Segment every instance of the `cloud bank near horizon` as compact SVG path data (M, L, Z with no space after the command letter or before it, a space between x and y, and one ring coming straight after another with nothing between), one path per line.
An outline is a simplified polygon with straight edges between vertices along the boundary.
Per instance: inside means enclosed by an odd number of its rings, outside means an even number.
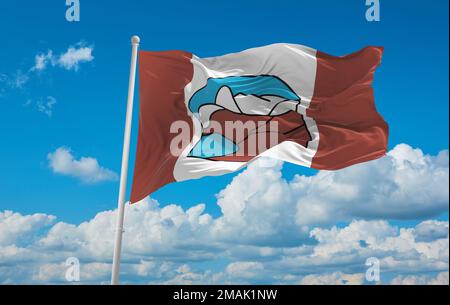
M127 207L122 266L122 280L131 283L211 284L216 283L365 284L366 258L373 257L379 258L383 284L448 284L449 244L449 222L432 219L448 212L449 192L449 158L446 149L433 157L405 144L400 144L381 159L335 172L320 172L312 176L296 176L289 182L282 177L281 164L271 168L261 168L258 162L252 164L219 193L217 202L223 214L215 218L205 212L205 205L199 204L186 210L175 204L163 206L150 197L135 205ZM92 219L77 225L57 221L55 217L45 214L23 215L9 211L0 213L0 283L65 283L65 260L73 255L81 261L81 283L108 283L110 273L116 210L100 212ZM414 220L416 224L407 226L393 225L394 220Z

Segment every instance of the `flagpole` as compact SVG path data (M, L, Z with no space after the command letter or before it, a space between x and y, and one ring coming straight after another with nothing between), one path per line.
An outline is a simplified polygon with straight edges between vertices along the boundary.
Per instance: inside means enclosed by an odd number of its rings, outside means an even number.
M128 164L129 158L130 140L133 105L135 86L137 55L140 39L137 35L131 38L132 48L131 63L129 81L127 105L123 149L119 191L118 202L117 219L115 237L114 252L112 270L111 285L119 285L119 276L122 241L125 206L125 200L127 180Z

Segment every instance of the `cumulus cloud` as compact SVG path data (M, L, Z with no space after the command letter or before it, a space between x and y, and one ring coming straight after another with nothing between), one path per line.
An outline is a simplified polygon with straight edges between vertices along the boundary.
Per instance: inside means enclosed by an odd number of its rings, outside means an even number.
M351 274L345 274L341 272L335 272L328 274L317 274L304 276L298 284L305 285L359 285L364 283L365 275L361 273Z
M434 220L428 220L430 221L425 221L420 224L416 227L415 234L415 240L420 241L427 241L435 239L444 238L446 237L449 231L449 225L442 222Z
M355 217L394 219L412 219L432 217L448 209L449 195L448 182L449 184L448 150L442 151L436 156L425 155L420 149L415 149L405 144L396 146L385 158L355 166L336 172L321 172L312 178L300 176L295 179L292 186L307 195L300 199L298 206L298 222L307 224L312 221L318 221L327 222L333 217L348 219ZM307 210L318 211L317 215L309 215Z
M416 275L398 276L394 278L391 282L392 285L449 285L449 272L439 272L436 277L434 277L427 275Z
M49 153L47 157L49 162L49 166L53 171L55 173L72 176L78 178L87 183L95 183L105 181L114 181L118 178L116 173L106 168L100 166L97 160L91 157L82 157L78 160L76 160L69 149L64 147L59 147L54 153Z
M389 225L387 221L361 221L354 221L344 228L333 227L329 229L316 228L311 231L311 236L316 239L319 243L314 249L311 258L325 261L329 259L331 264L335 263L346 264L371 257L377 257L384 271L399 269L403 269L418 272L424 272L428 270L445 270L448 266L448 251L449 247L448 242L448 231L445 236L430 238L428 242L416 241L416 232L417 228L399 228ZM440 222L435 225L446 228L448 222ZM286 261L287 264L296 262L295 261Z
M37 231L52 224L56 218L56 217L49 215L44 214L40 214L28 215L24 216L18 213L15 213L11 211L0 212L0 246L16 245L20 243L24 238L28 238L32 235Z
M91 62L94 58L92 55L93 47L79 46L77 47L69 47L67 51L59 56L57 60L57 64L62 67L68 70L79 70L79 64L85 62Z
M126 207L122 263L122 281L132 283L208 284L232 283L341 284L365 284L366 260L372 257L379 259L381 271L381 283L442 283L448 281L449 249L448 221L428 220L421 221L415 226L399 227L390 223L389 219L410 219L420 211L426 215L437 215L449 209L442 207L442 201L448 200L448 194L437 187L427 184L420 188L429 190L427 195L415 199L406 192L414 192L420 183L429 183L415 171L436 183L448 178L448 155L445 151L435 156L428 156L407 146L400 146L390 152L388 156L368 167L364 165L349 169L346 174L326 173L326 179L317 180L321 173L308 177L299 176L287 182L281 176L281 165L263 169L256 163L235 178L217 197L222 213L218 218L205 213L205 205L199 204L187 209L175 204L161 206L157 201L148 198L137 204ZM21 228L33 228L20 233L7 233L0 244L0 282L64 283L65 261L68 257L76 256L81 261L81 279L83 283L100 283L108 281L113 245L116 211L99 212L93 219L77 225L64 222L44 221L47 216L33 217L23 216L9 212L1 220L5 227L20 227L10 224L22 218ZM377 193L370 182L381 177L377 170L386 174L384 178L391 187ZM319 217L309 212L307 219L303 214L308 206L303 204L304 199L313 205L320 201ZM380 213L356 203L364 199L389 210ZM62 149L50 155L60 155L71 164L83 161L74 159L69 150ZM324 181L323 194L313 194L319 181ZM30 231L37 232L31 240L24 242L22 236L28 236ZM402 207L389 207L381 198ZM425 207L418 208L418 200L422 200ZM33 220L39 224L26 226ZM336 191L336 196L331 196L331 190ZM369 196L361 191L371 191ZM339 206L344 211L336 212Z
M40 53L35 56L35 62L34 66L30 70L30 72L35 71L43 71L50 65L54 67L57 66L63 68L67 70L78 70L81 63L93 61L94 59L92 46L87 46L82 41L74 46L70 46L66 51L57 56L55 55L53 50L49 50L45 53Z
M241 261L243 262L238 262L230 263L226 268L226 273L230 275L232 278L241 279L258 279L261 274L264 270L264 265L260 262L251 262Z
M421 223L413 228L398 228L383 221L354 221L343 228L333 227L329 229L315 228L310 233L315 243L290 247L239 245L222 239L213 233L221 217L213 218L204 212L204 205L199 205L187 210L175 205L162 207L154 200L147 199L127 208L125 223L126 228L123 247L123 278L125 282L186 284L203 283L277 283L300 284L364 284L365 262L368 257L379 257L383 284L388 282L382 277L387 274L406 276L412 273L423 274L441 272L448 272L448 234L444 237L430 234L425 241L416 241L417 232L426 222ZM83 283L108 281L112 252L116 211L106 211L98 214L92 219L79 225L74 225L63 222L56 223L29 244L16 246L17 239L5 238L0 250L0 257L3 263L9 262L9 267L3 265L4 273L0 272L0 281L51 282L64 282L65 260L69 257L79 257L82 266L81 275ZM214 261L230 261L220 270L197 270L191 266ZM17 267L16 262L28 264L35 271L32 276L19 268L14 275L9 270ZM437 228L448 227L448 222L434 222ZM10 222L13 214L9 213L1 220ZM241 236L236 231L235 240ZM26 222L32 222L32 218L26 218Z
M257 163L251 164L245 172L235 177L231 183L218 195L218 203L225 215L221 231L237 230L241 232L242 238L246 239L246 234L251 234L253 241L258 242L255 236L260 236L264 244L267 237L271 239L277 234L279 242L289 242L300 238L301 233L308 234L312 225L330 225L339 221L349 221L353 219L379 219L400 220L430 218L448 210L449 198L449 157L447 149L434 156L426 155L419 149L414 149L408 145L402 144L395 147L385 158L354 166L338 171L321 171L313 176L297 176L291 181L287 181L281 177L280 165L272 168L260 168Z

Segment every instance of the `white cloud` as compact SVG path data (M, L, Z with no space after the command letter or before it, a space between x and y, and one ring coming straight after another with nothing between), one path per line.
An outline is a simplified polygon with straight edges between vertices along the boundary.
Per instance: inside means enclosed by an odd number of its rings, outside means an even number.
M94 58L92 55L93 49L92 47L80 46L78 47L69 47L67 51L59 56L57 60L57 64L62 67L68 70L79 70L79 64L85 62L91 62Z
M416 241L417 232L426 222L421 223L414 228L398 228L390 225L385 221L355 221L342 228L315 228L310 232L315 244L301 244L295 247L277 247L257 246L255 251L253 245L239 245L225 241L213 233L214 229L221 217L215 219L203 212L204 206L199 205L187 210L175 205L160 207L157 202L148 199L136 205L128 206L126 211L122 274L125 282L194 284L199 283L223 283L358 284L364 282L365 260L374 256L379 258L382 272L382 282L385 274L403 275L448 272L448 233L444 238L432 235L425 241ZM92 219L79 225L60 222L53 225L30 243L17 246L15 238L6 238L0 249L0 258L4 265L4 273L0 272L0 282L64 282L65 260L72 256L78 257L82 265L81 277L84 283L107 281L110 273L116 211L106 211L98 214ZM231 261L221 270L196 270L190 265L216 261ZM33 277L25 271L17 270L18 275L11 273L8 268L17 268L19 263L35 270ZM436 228L448 227L448 222L435 222ZM240 237L237 231L233 239L237 241ZM10 212L4 219L12 217ZM9 227L12 221L8 220Z
M449 285L449 272L441 272L436 275L436 277L432 277L428 275L413 275L401 276L401 275L394 278L391 282L392 285Z
M155 200L147 199L133 206L126 206L121 280L134 283L209 284L221 283L354 284L364 283L367 257L377 257L380 262L382 283L413 281L411 275L418 283L426 277L427 283L442 282L449 269L449 248L448 221L425 220L413 227L397 227L382 217L411 218L419 212L409 213L407 200L391 195L415 191L405 184L417 185L417 171L435 183L440 183L435 176L445 179L448 168L448 155L444 152L435 157L423 155L408 147L404 150L396 148L383 160L375 161L373 166L394 176L384 176L394 187L379 197L403 206L390 208L367 195L360 194L360 189L367 190L370 179L382 179L372 167L358 166L345 174L333 173L332 179L327 177L321 198L324 210L320 218L310 217L299 222L299 215L308 206L300 204L305 198L313 202L312 185L320 174L310 177L296 177L291 183L283 180L279 167L260 169L256 163L236 177L230 185L220 193L217 200L223 214L215 218L204 212L205 207L202 203L186 210L173 204L162 207ZM59 222L48 227L40 225L23 233L6 233L0 246L0 283L35 282L39 283L56 282L64 283L63 277L66 257L77 256L82 264L82 283L100 283L108 281L113 245L116 211L106 211L97 214L93 219L78 225ZM428 196L412 200L412 195L407 195L412 209L417 209L417 200L423 200L426 207L419 210L429 216L448 211L448 207L442 208L442 190L430 185L425 185L429 190ZM81 177L77 162L68 150L61 148L49 156L62 172ZM355 210L361 213L358 200L368 199L389 210L380 215L370 209L354 220ZM26 242L21 236L28 236L33 231L41 232ZM332 215L326 209L336 211L339 206L345 211ZM19 227L11 224L15 220L7 220L5 227ZM335 185L356 189L343 191ZM331 196L331 188L338 194ZM14 218L7 216L0 221ZM325 197L330 199L326 206ZM299 179L304 182L299 187Z
M28 215L24 216L18 213L15 213L11 211L0 212L0 246L14 245L19 243L21 240L28 237L36 231L52 224L56 218L53 216L44 214L40 214Z
M93 51L93 46L88 46L83 42L79 42L73 46L69 46L66 51L56 56L54 51L50 49L46 52L37 53L34 57L34 62L33 66L24 72L19 69L13 74L9 75L0 73L0 83L4 83L9 89L21 89L37 74L45 70L49 66L61 68L67 70L72 70L76 71L80 68L80 64L93 61L94 60ZM5 91L5 88L0 88L0 94L3 95Z
M384 158L335 172L322 172L311 178L299 177L293 182L293 186L306 195L298 201L298 223L306 223L319 221L328 222L331 218L350 219L356 217L394 219L415 219L419 217L430 217L448 209L449 195L448 185L449 181L448 151L443 151L436 156L424 155L421 150L403 144L397 146ZM310 210L319 212L309 216Z
M27 73L23 73L21 70L17 70L15 74L12 79L9 80L9 86L13 88L21 88L28 82L30 78L28 74Z
M354 274L345 274L341 272L335 272L328 274L316 274L304 276L299 283L301 285L360 285L364 283L365 274L360 273Z
M9 76L5 74L1 73L0 74L0 83L4 83L6 87L17 89L21 88L28 82L30 77L29 77L28 73L23 73L21 70L17 70L13 75ZM3 94L5 92L5 88L0 88L2 89L1 93Z
M329 260L332 264L338 261L342 264L350 263L356 259L362 260L369 257L378 257L383 270L386 271L401 269L419 272L430 270L440 270L448 268L448 233L444 236L437 237L426 242L416 240L416 231L419 226L415 228L399 228L390 226L386 221L360 221L354 221L344 228L338 228L334 227L330 229L315 228L311 232L311 236L316 239L319 243L314 249L310 259L315 259L319 261L325 261ZM436 222L436 227L448 227L448 222Z
M241 262L236 262L229 264L226 268L226 273L230 275L232 278L241 279L257 279L264 270L264 265L260 262L249 262L243 261Z
M116 173L99 165L98 161L94 158L90 157L83 157L76 161L69 148L61 147L54 152L48 154L49 167L56 173L76 177L87 183L94 183L104 181L114 181L118 178Z
M161 265L159 270L157 269L151 271L156 271L159 277L164 276L170 278L166 280L153 282L154 283L170 285L183 285L204 284L213 284L219 282L222 277L222 274L214 274L210 271L202 272L197 272L191 269L188 265L184 264L175 269L174 272L168 272L160 273ZM167 264L165 267L169 267Z
M39 100L36 105L39 112L41 112L45 114L49 117L51 117L53 113L53 109L54 105L56 105L57 102L55 98L51 96L47 96L47 97L44 102L44 100Z
M285 243L298 241L302 235L308 234L311 226L324 226L333 224L339 221L349 221L356 218L373 219L392 219L403 220L433 217L448 210L449 198L449 157L447 149L436 156L424 155L420 149L414 149L405 144L397 146L382 159L354 166L338 171L322 171L313 176L296 176L290 183L282 178L280 166L269 168L261 168L257 162L251 164L245 172L235 177L232 182L218 195L218 202L224 214L223 222L219 228L221 234L232 234L232 231L240 231L244 240L250 235L252 240L256 243L262 242L266 243L268 238L274 242Z
M48 50L47 53L41 53L36 55L35 58L35 65L29 70L32 71L41 71L45 69L49 63L53 65L55 65L55 59L52 50Z
M37 71L41 71L45 69L49 64L54 67L54 66L58 66L67 70L78 70L80 63L93 61L94 59L92 54L93 50L93 46L85 46L85 44L80 42L74 46L69 46L66 52L62 53L58 56L55 56L53 50L48 50L47 53L40 53L35 56L35 62L34 66L30 70L30 72Z
M237 242L248 243L258 245L294 245L308 238L309 228L299 226L296 222L295 213L297 209L294 195L288 182L281 177L281 163L272 168L260 168L256 161L249 166L247 170L235 177L227 187L218 194L218 203L224 216L219 219L214 229L214 233L229 241L233 241L238 231L240 237Z
M445 223L439 221L433 220L428 220L430 221L425 221L416 227L415 234L415 240L420 241L428 241L440 238L445 238L448 234L449 229L448 222L445 226Z

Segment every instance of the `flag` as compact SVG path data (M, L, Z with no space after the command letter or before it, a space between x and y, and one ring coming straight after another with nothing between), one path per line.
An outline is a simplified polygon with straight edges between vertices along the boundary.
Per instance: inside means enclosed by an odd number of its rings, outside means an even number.
M290 44L275 44L217 57L201 58L185 51L169 51L159 52L139 51L139 81L140 107L138 139L131 197L131 203L137 202L168 183L228 173L239 170L249 162L261 157L269 157L320 170L335 170L381 157L387 152L388 126L375 108L372 84L375 70L380 64L383 51L382 47L368 47L347 56L335 57L305 46Z

